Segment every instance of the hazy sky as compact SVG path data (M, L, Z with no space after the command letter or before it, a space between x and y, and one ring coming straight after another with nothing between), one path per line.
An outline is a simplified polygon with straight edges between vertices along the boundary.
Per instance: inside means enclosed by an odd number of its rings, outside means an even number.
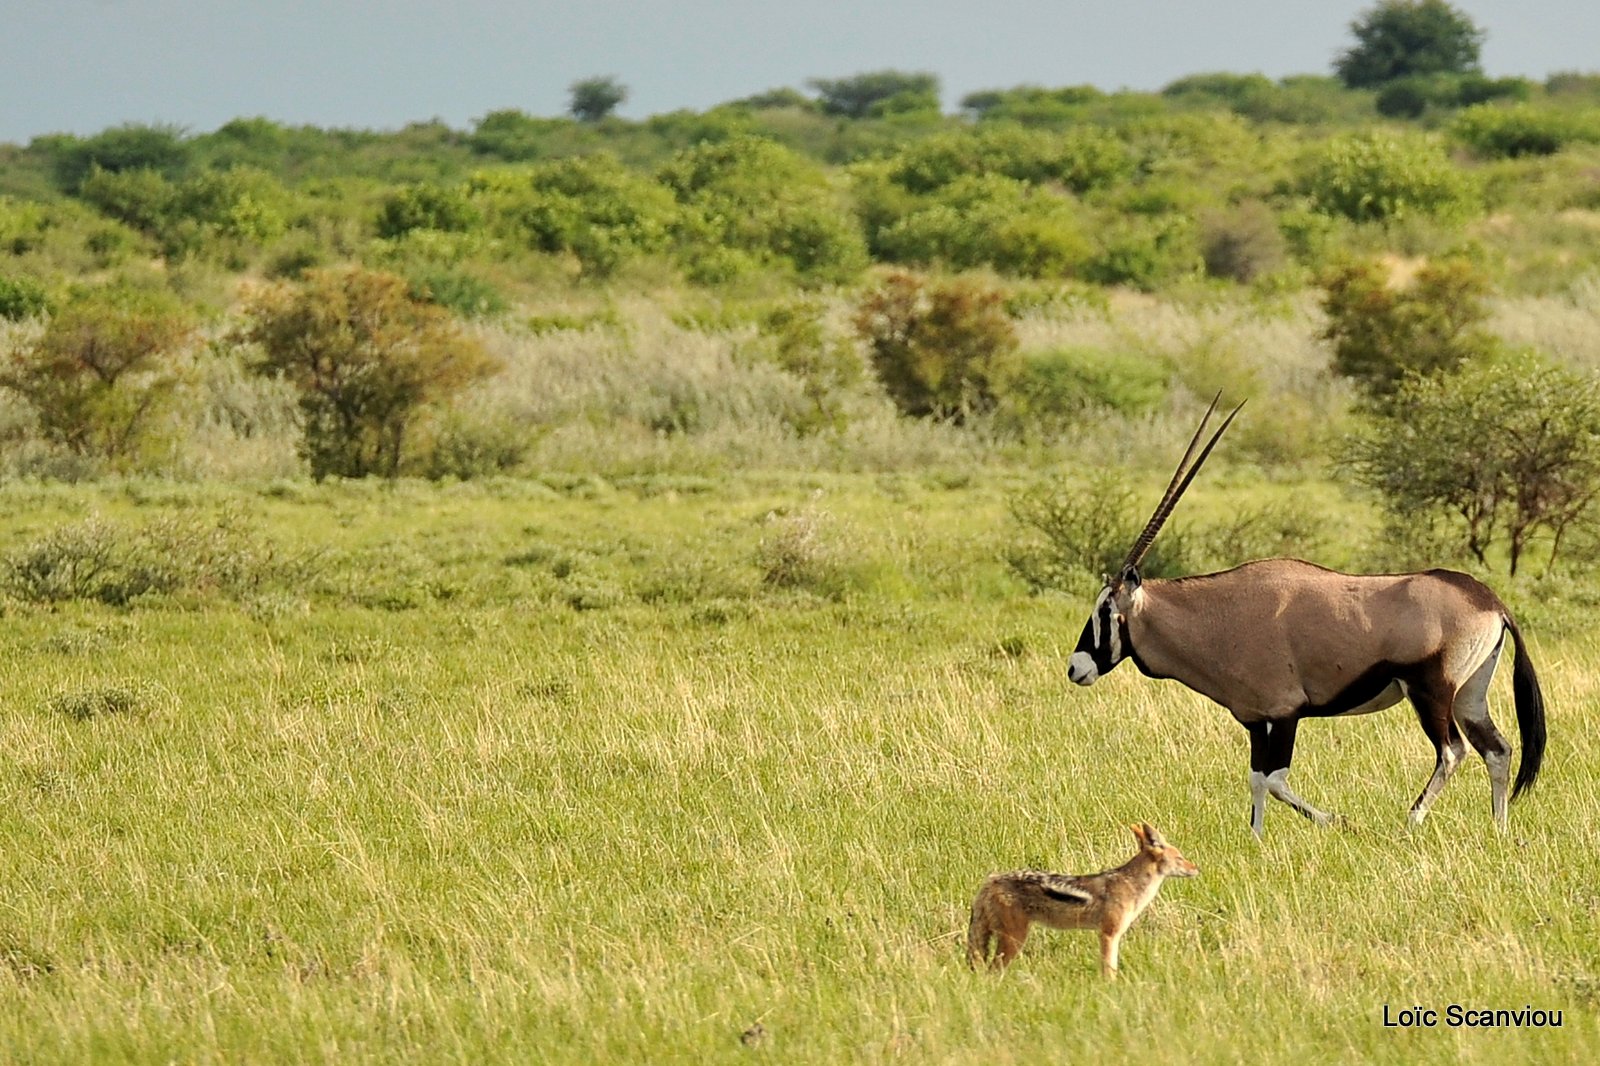
M797 0L781 4L719 0L528 0L6 0L0 27L0 140L20 143L47 132L91 133L125 122L162 122L204 133L235 117L260 115L291 124L387 129L436 117L460 129L493 109L516 108L539 115L563 114L572 81L595 74L616 75L632 92L620 113L634 118L680 108L698 109L770 88L886 68L930 71L941 76L949 109L968 91L1028 83L1152 89L1197 72L1328 73L1333 56L1349 42L1348 24L1371 3L1311 0L892 0ZM1541 77L1558 70L1600 71L1600 0L1461 0L1456 4L1489 32L1482 59L1489 74Z

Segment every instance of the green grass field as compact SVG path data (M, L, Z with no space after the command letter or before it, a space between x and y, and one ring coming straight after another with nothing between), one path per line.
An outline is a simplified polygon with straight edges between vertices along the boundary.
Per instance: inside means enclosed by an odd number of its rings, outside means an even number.
M1030 596L1004 566L1006 484L960 477L774 476L717 484L697 479L373 485L9 484L0 495L6 578L0 777L0 1059L16 1062L1068 1062L1581 1062L1600 1048L1599 742L1593 732L1600 615L1565 616L1518 590L1550 708L1549 753L1540 785L1494 834L1481 762L1463 769L1419 832L1403 816L1431 769L1432 753L1408 710L1302 728L1294 785L1347 821L1322 831L1274 804L1262 843L1249 835L1246 734L1217 706L1125 667L1087 691L1064 676L1088 600ZM970 897L987 872L1030 865L1086 873L1124 860L1134 820L1152 821L1204 871L1169 885L1124 942L1122 980L1102 982L1092 936L1041 930L1005 977L969 973L961 952ZM1382 1010L1450 1006L1562 1010L1560 1030L1385 1029ZM54 597L20 593L24 557L53 561ZM1515 741L1507 671L1501 671L1495 713Z

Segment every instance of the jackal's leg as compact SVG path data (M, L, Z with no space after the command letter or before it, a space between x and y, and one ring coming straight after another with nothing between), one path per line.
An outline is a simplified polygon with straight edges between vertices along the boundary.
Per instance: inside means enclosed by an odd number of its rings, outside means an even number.
M1317 809L1293 792L1287 785L1287 777L1291 763L1298 721L1292 718L1269 722L1255 722L1248 725L1251 741L1251 775L1252 805L1251 828L1258 837L1264 834L1265 801L1268 795L1285 803L1319 825L1329 825L1334 818L1328 813Z
M1510 746L1490 718L1487 695L1503 644L1503 635L1501 643L1461 688L1455 698L1453 708L1455 722L1484 760L1491 782L1492 813L1497 828L1506 829L1510 766Z
M1120 939L1125 928L1114 926L1102 927L1100 936L1101 950L1101 968L1103 977L1114 980L1118 972Z
M1030 923L1026 916L1016 911L1008 911L1002 914L996 932L997 948L991 964L992 969L1004 969L1019 954L1028 935Z

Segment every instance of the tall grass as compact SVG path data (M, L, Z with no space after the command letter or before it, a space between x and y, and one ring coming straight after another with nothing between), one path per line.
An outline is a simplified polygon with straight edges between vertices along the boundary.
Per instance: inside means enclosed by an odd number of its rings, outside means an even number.
M1124 667L1088 691L1069 686L1064 669L1086 605L1024 594L1000 561L1006 486L915 477L761 476L723 484L492 481L476 484L16 487L0 501L0 529L36 539L91 512L127 528L249 504L255 543L289 551L313 541L325 554L290 610L229 592L145 597L129 605L6 603L0 830L9 875L0 922L0 1054L12 1061L238 1062L975 1061L1342 1059L1419 1062L1581 1061L1598 1037L1600 900L1584 875L1600 822L1600 747L1583 727L1600 684L1593 611L1529 630L1551 710L1549 759L1538 789L1513 809L1509 834L1492 832L1481 765L1462 770L1421 831L1404 828L1404 811L1431 769L1431 752L1407 712L1307 724L1297 753L1296 788L1347 820L1323 831L1274 806L1263 843L1248 834L1245 735L1218 707ZM1026 865L1085 872L1123 860L1136 819L1156 823L1204 872L1168 887L1124 943L1122 981L1100 981L1092 937L1042 930L1003 979L966 971L960 945L971 894L987 872ZM1383 1005L1561 1008L1564 1029L1510 1032L1384 1029ZM775 560L823 567L823 585L768 580ZM1496 714L1514 734L1508 692L1496 689Z

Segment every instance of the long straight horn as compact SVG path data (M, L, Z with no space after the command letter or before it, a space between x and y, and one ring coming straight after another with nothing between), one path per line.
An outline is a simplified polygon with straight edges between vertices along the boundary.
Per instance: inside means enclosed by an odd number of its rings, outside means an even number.
M1168 486L1145 528L1138 538L1123 565L1122 571L1135 567L1142 561L1150 546L1174 508L1226 430L1243 407L1246 401L1242 401L1221 424L1196 458L1194 452L1220 397L1220 391L1208 408Z

